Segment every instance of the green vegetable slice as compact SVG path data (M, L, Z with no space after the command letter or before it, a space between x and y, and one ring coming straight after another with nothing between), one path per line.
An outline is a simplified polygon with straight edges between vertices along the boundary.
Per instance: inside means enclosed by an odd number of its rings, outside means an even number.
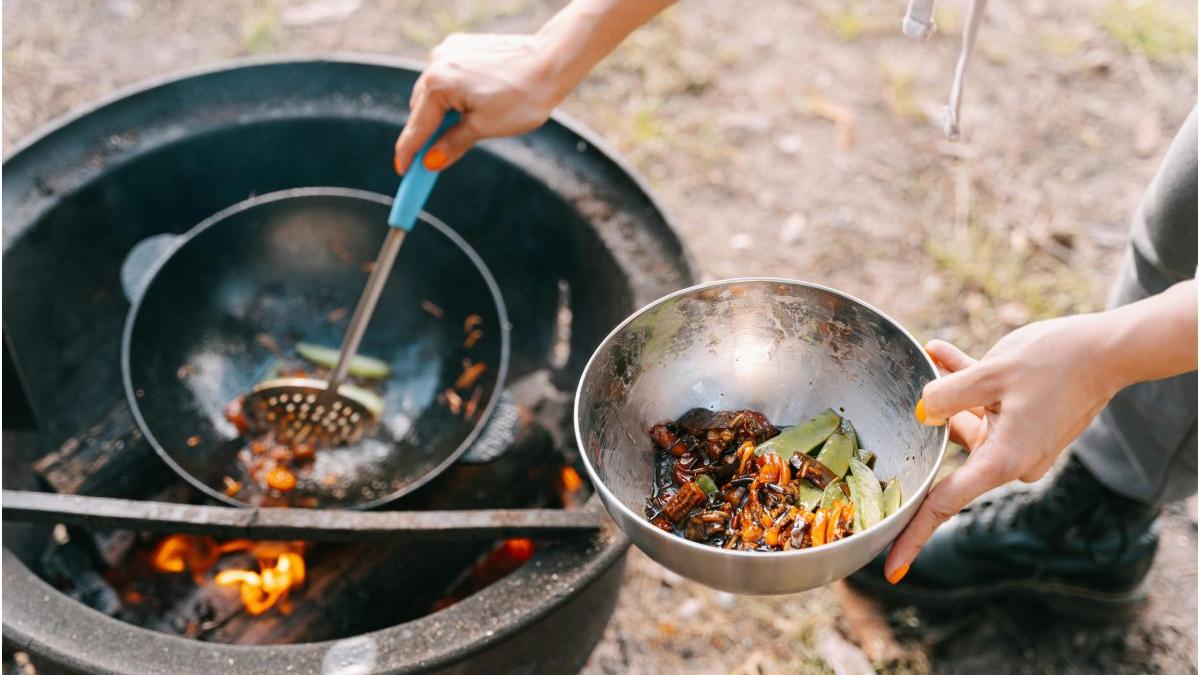
M799 494L797 502L799 506L807 511L814 511L820 504L823 497L823 491L811 485L806 479L799 482Z
M351 376L372 379L380 379L389 376L391 372L390 366L382 360L361 354L357 354L351 358L348 371ZM340 354L339 350L309 343L299 343L296 347L297 353L306 360L316 365L331 369L335 367Z
M383 412L385 403L381 397L374 393L366 389L350 384L343 384L339 386L338 391L341 395L354 400L361 404L377 418L381 416Z
M883 489L882 496L884 507L884 513L885 517L890 516L898 510L902 502L901 489L897 480L893 478L886 483L886 487Z
M828 484L823 492L819 508L832 509L837 503L846 499L846 495L842 488L842 481L835 481Z
M836 431L841 421L841 417L832 410L827 410L783 432L758 446L757 453L761 454L767 452L773 453L785 458L791 457L793 453L798 452L807 454L824 442Z
M850 439L839 432L832 434L826 442L817 456L817 461L823 464L840 478L846 475L853 452L853 448Z
M853 457L869 467L873 470L876 459L876 455L874 452L860 448L853 453Z
M705 474L701 474L695 479L695 483L704 491L706 495L711 495L716 492L717 492L718 488L712 478Z
M885 512L882 489L877 478L871 469L861 462L852 458L850 462L850 473L847 481L851 487L852 500L855 505L856 525L860 522L863 530L873 526L882 520Z
M853 448L857 452L861 446L855 429L849 419L843 416L838 430L850 440Z
M858 492L855 481L851 480L846 482L850 489L850 498L855 507L852 520L853 532L861 532L866 529L863 523L861 509L858 507L861 502L861 498Z

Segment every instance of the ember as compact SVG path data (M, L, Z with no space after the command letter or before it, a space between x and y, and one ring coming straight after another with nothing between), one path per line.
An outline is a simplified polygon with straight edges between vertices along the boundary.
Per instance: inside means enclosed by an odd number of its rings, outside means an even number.
M433 606L434 611L448 607L488 586L511 573L532 558L535 548L533 540L525 538L511 538L503 541L480 559L471 569L468 575L461 579L447 594L436 601Z

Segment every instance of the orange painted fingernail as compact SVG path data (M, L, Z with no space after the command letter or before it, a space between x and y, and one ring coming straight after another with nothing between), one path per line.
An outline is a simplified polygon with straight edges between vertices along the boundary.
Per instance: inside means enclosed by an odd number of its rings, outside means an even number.
M894 585L900 582L906 575L910 568L910 564L904 564L894 570L886 577L890 584Z
M403 171L400 163L400 159L397 154L394 158L394 169L397 175L403 175Z
M926 412L924 406L923 399L919 399L914 410L914 415L919 423L924 424L927 418Z
M426 169L433 171L437 171L443 168L447 162L447 157L444 152L437 148L432 148L425 155L423 163Z

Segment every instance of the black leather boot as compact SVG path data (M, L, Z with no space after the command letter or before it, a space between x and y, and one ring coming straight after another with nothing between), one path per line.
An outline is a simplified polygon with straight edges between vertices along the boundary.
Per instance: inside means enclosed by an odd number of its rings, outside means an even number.
M1063 471L1044 488L1013 491L978 501L938 529L899 583L891 586L883 576L883 554L849 578L852 583L884 599L937 610L999 597L1037 603L1062 613L1099 620L1120 619L1132 613L1147 596L1149 571L1159 542L1158 510L1122 497L1102 485L1072 456Z

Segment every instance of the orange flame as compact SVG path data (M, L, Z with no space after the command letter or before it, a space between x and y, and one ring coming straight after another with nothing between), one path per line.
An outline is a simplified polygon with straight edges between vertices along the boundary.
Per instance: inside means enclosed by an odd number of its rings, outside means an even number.
M302 584L305 578L305 564L302 556L303 542L256 542L244 539L233 540L218 544L209 537L176 534L167 536L156 546L151 555L151 566L158 571L168 573L191 572L198 585L204 582L204 575L214 567L221 556L234 553L247 552L258 560L260 571L229 569L218 572L213 580L221 587L240 586L241 598L246 611L253 615L261 614L285 599L290 590Z
M234 569L220 571L215 577L215 584L225 587L239 586L242 601L246 611L253 615L262 614L287 596L292 589L302 584L305 578L305 564L299 552L300 545L283 545L294 550L281 550L279 544L273 545L253 545L248 548L259 558L260 572Z
M164 538L156 547L151 555L151 566L160 572L175 573L190 571L198 583L204 574L215 565L219 556L218 550L211 538L199 536L175 534Z
M561 469L557 485L558 493L564 508L571 509L579 506L584 496L582 492L584 486L583 479L575 469L569 466L565 466Z
M561 473L561 478L563 486L567 492L572 493L576 492L583 487L583 482L577 471L571 467L567 466L562 468Z

